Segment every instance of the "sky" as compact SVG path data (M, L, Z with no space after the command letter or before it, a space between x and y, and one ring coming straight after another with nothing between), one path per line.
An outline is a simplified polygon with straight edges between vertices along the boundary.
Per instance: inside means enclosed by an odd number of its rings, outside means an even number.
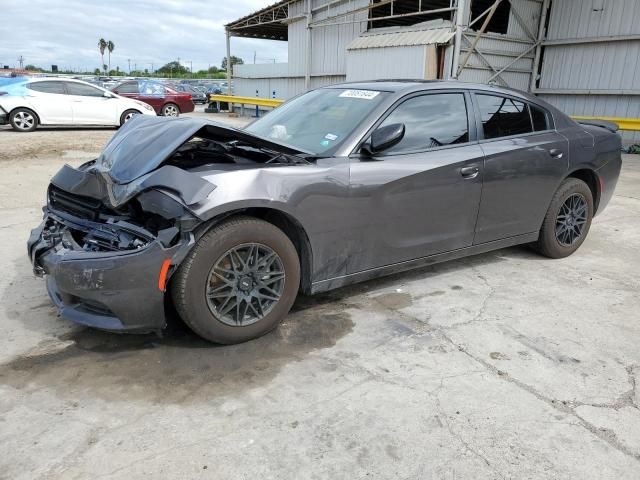
M140 70L156 68L177 59L189 69L193 61L194 71L220 65L226 51L225 24L274 3L274 0L38 0L0 0L0 65L19 66L18 57L24 56L24 64L49 68L56 63L59 68L92 71L101 66L101 59L97 44L100 38L113 41L115 48L111 56L111 69L119 66L121 71L128 71L130 58L131 70L136 67ZM257 63L287 62L287 42L231 37L231 54L241 57L247 63L253 63L255 54Z

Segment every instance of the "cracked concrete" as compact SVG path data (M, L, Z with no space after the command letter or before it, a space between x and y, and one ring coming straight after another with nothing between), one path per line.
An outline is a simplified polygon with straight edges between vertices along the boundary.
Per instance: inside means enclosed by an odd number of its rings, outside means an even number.
M0 479L159 478L384 478L395 479L604 478L640 479L640 394L636 385L640 368L640 274L640 159L626 155L621 181L610 207L595 220L588 239L575 256L558 261L543 259L525 247L512 248L386 278L299 300L281 328L262 339L235 347L210 346L179 327L164 338L114 335L83 329L55 316L41 280L32 278L23 247L30 227L36 225L47 179L66 161L77 165L95 153L113 131L42 131L43 147L36 151L28 136L0 130L0 150L13 154L0 160L0 240L4 246L0 289ZM55 139L57 153L46 152Z

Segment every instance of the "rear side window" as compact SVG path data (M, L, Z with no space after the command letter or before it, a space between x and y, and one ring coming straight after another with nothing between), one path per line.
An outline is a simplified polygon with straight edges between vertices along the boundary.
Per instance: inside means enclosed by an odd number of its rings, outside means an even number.
M125 83L120 85L115 89L118 93L133 94L137 94L138 92L138 86L137 82L128 82L130 83Z
M532 124L527 105L525 103L509 98L481 94L477 94L478 105L480 110L485 139L490 139L533 132Z
M380 127L397 123L403 123L406 128L404 138L396 145L385 153L397 153L415 151L468 142L469 138L466 102L462 93L452 93L450 94L431 94L410 98L399 105L383 122Z
M66 85L67 91L69 95L85 96L94 97L103 97L103 91L91 86L78 83L67 82Z
M141 95L150 96L164 96L166 91L165 87L159 83L147 81L141 81L139 85L139 91Z
M27 84L27 87L32 90L45 93L56 94L66 94L63 82L57 81L45 81L41 82L36 82Z
M550 129L549 124L548 116L546 112L540 108L533 105L529 105L534 131L542 131Z

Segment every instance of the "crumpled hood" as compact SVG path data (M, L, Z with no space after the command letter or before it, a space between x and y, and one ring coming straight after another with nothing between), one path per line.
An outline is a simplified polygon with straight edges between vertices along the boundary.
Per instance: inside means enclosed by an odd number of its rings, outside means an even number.
M246 132L204 118L190 117L169 118L138 115L122 126L106 145L96 162L95 167L100 173L108 175L115 184L126 184L156 169L184 143L201 130L202 136L224 142L237 140L258 148L266 148L288 154L297 154L304 153L291 147L258 137Z

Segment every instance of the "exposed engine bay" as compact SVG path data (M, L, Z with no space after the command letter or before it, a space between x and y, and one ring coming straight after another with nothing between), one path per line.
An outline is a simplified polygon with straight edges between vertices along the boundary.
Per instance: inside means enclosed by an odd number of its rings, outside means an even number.
M201 126L176 148L163 150L168 155L163 158L153 155L146 162L144 156L148 151L137 153L138 142L136 129L127 135L128 124L114 138L123 135L125 140L116 143L108 157L110 142L100 158L86 163L77 168L66 166L53 178L49 189L45 220L43 224L42 239L46 246L86 252L133 251L143 248L156 239L165 247L172 246L199 224L199 220L188 207L203 200L216 187L194 172L201 168L228 169L262 168L309 163L303 155L291 153L289 149L275 150L262 142L228 137L233 133L219 127ZM124 164L123 174L134 179L124 185L114 177L111 166L116 167ZM127 147L127 139L133 142L131 154L135 159L120 159L116 166L112 157L118 157L122 149Z
M254 166L258 164L275 166L280 165L305 164L310 163L303 157L252 146L239 141L222 142L197 135L183 145L163 164L176 166L180 168L187 169L208 165L219 164L234 164L246 166Z

